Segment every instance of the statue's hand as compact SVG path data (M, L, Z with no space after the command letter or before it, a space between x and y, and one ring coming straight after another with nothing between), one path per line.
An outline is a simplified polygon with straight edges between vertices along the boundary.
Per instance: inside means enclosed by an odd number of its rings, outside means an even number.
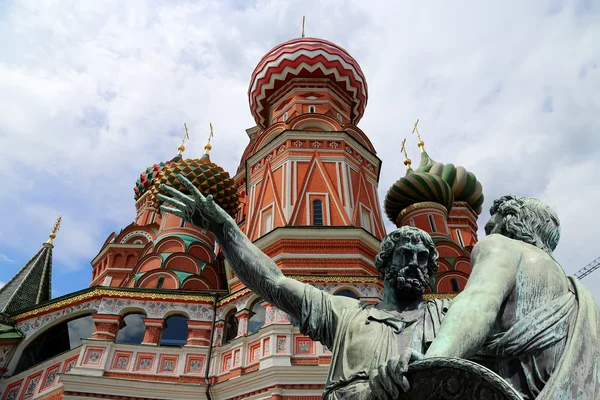
M161 210L178 216L187 222L190 222L199 227L210 231L215 234L219 233L220 229L229 216L219 205L214 202L212 195L204 196L191 182L178 173L177 178L186 188L190 192L191 196L186 195L175 189L161 184L161 190L165 193L169 194L173 197L169 197L159 193L157 198L173 207L161 206Z
M410 388L407 378L404 375L408 369L409 363L423 358L422 354L410 348L406 348L404 354L390 359L386 363L382 364L377 368L372 370L369 377L369 381L371 392L370 399L389 400L395 400L399 398L401 394L407 392Z

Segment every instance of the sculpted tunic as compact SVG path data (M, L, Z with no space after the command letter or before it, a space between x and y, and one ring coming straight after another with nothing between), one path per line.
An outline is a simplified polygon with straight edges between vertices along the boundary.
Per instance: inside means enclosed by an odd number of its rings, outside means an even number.
M424 353L429 344L433 341L449 304L449 300L434 300L424 302L422 307L415 310L400 312L380 309L351 298L330 295L307 284L304 292L301 323L301 332L314 340L319 341L330 349L333 354L323 398L327 400L341 399L350 400L365 400L369 392L369 372L391 358L403 354L404 348L409 347Z

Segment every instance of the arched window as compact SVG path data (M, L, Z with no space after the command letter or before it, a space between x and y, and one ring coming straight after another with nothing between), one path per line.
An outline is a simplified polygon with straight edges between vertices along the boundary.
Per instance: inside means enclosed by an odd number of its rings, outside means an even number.
M262 300L258 299L252 304L251 311L249 315L248 326L248 333L249 335L257 332L260 328L264 326L265 322L266 311L261 304Z
M430 225L432 232L436 232L436 227L434 219L432 215L428 215L428 217Z
M165 276L160 276L157 281L156 287L157 289L161 289L163 287L165 278L163 277Z
M316 106L312 105L310 105L309 108L309 113L316 113Z
M169 317L165 321L165 327L162 334L160 342L160 346L184 346L187 342L188 332L187 317L179 315L174 315Z
M121 325L116 338L116 343L131 344L141 344L143 340L145 332L145 324L143 320L146 316L143 314L129 314L122 319Z
M342 296L356 299L360 298L355 293L349 290L342 290L334 294L337 296Z
M340 113L337 113L337 120L341 123L343 122L342 117Z
M286 122L288 121L288 112L285 112L283 116L283 121Z
M318 226L322 226L323 224L323 212L322 201L319 199L314 199L312 203L313 213L312 211L313 219L313 225Z
M15 371L15 375L26 370L33 366L79 346L83 343L81 339L91 337L94 331L94 323L91 315L87 315L63 322L49 328L42 333L29 344L24 350Z
M237 310L231 310L227 315L225 319L225 323L223 337L223 344L226 344L230 342L237 336L238 330L238 322L237 318L235 314Z

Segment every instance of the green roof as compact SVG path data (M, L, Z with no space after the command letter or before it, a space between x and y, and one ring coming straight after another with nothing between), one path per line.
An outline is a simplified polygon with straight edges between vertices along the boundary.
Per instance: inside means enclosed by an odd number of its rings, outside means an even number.
M23 310L47 301L51 298L52 244L44 243L42 247L21 269L17 274L0 289L0 312L8 314L15 314Z

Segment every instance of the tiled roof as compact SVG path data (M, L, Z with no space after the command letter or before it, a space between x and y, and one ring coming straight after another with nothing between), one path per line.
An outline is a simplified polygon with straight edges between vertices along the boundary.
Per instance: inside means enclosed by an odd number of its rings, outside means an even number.
M0 289L0 312L8 314L14 314L20 311L34 306L50 299L51 293L52 244L44 243L42 247L24 266L15 276Z

